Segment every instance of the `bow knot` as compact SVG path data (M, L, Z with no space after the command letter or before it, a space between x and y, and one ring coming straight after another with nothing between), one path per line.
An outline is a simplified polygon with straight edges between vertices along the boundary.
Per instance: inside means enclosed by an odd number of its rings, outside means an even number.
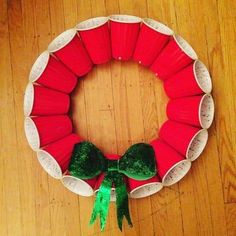
M125 216L130 226L132 225L129 212L128 203L128 196L126 186L124 182L124 176L126 176L138 180L145 180L153 177L156 173L155 154L151 145L143 143L138 143L131 146L119 160L108 160L96 146L89 142L86 141L75 144L73 151L69 168L70 173L74 176L83 179L90 179L95 177L105 171L105 176L97 194L90 222L90 224L93 224L98 216L100 217L100 221L101 229L103 230L105 226L108 212L108 208L110 200L111 188L114 183L116 194L117 216L118 224L121 231L122 229L122 221Z
M118 171L119 173L119 160L109 160L108 158L107 162L108 160L108 169L107 167L108 172L111 171Z

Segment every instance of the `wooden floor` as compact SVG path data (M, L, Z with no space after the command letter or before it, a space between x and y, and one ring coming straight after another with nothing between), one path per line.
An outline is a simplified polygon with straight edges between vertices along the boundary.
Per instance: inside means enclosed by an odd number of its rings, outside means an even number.
M183 1L149 0L49 0L0 0L0 154L0 235L18 236L53 235L83 236L102 235L142 235L147 236L158 235L176 236L187 235L236 235L236 81L236 0L187 0ZM190 173L176 185L164 189L156 195L139 200L131 200L130 205L134 227L130 229L125 221L123 233L117 229L114 203L111 204L108 222L104 233L100 233L98 222L93 228L88 225L94 198L79 197L65 189L60 182L49 177L38 164L36 156L27 143L23 129L23 95L28 79L29 71L33 62L55 36L84 19L96 16L113 14L114 13L124 13L157 19L165 23L182 36L194 47L200 58L209 68L213 81L213 94L216 106L215 120L210 130L210 138L206 149L200 159L193 163ZM165 110L167 98L163 91L161 82L149 71L132 62L121 63L114 61L109 64L97 67L81 82L73 95L73 118L76 131L83 137L89 139L104 151L122 154L131 144L140 141L149 141L155 137L162 122L166 119Z

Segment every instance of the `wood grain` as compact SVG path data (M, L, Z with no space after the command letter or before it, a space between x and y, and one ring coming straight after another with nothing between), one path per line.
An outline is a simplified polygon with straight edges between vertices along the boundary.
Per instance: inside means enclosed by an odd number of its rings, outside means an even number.
M84 0L12 0L6 1L0 0L0 118L0 235L18 236L39 235L80 235L84 236L101 235L168 235L236 235L236 101L236 85L235 81L236 73L235 53L236 49L236 9L234 0L207 0L202 2L200 7L197 0L158 1L150 0ZM90 228L88 224L94 199L77 196L64 188L60 182L49 177L39 165L35 154L28 146L23 129L23 97L31 66L39 54L46 49L51 40L66 29L74 27L77 23L91 17L117 13L129 14L157 19L171 27L174 31L184 37L193 46L200 58L209 68L213 82L213 94L216 108L215 121L209 131L210 135L207 147L201 157L193 163L190 173L180 182L150 197L138 200L130 200L130 206L134 227L130 228L125 221L123 233L117 229L115 204L111 203L106 230L101 234L98 222ZM148 69L141 67L133 62L124 62L112 61L105 65L96 66L86 78L81 78L79 84L72 95L72 118L75 130L84 138L92 141L106 153L115 153L122 154L133 143L142 141L148 142L157 137L160 125L166 120L165 107L168 100L164 92L162 84Z

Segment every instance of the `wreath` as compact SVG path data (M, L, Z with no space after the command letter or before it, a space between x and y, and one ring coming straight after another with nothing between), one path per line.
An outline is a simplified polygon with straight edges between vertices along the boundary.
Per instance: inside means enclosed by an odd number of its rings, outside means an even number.
M92 225L99 216L101 231L105 227L110 200L116 201L118 226L122 231L122 221L125 216L130 226L132 224L128 204L128 197L135 198L145 197L160 191L163 186L169 186L177 182L185 176L191 167L191 163L199 157L205 147L208 137L208 129L213 121L214 111L214 103L211 94L212 87L210 75L205 65L199 60L194 50L185 40L163 24L152 19L126 15L113 15L109 17L96 17L79 23L75 28L67 30L58 36L49 44L48 49L39 56L33 65L29 77L29 83L26 88L24 100L25 128L26 137L31 148L36 151L39 162L49 175L62 181L65 187L77 194L84 196L90 196L95 193L96 197L90 221ZM96 65L107 63L112 59L126 61L131 59L148 68L162 81L166 93L170 99L167 105L166 111L168 119L162 126L159 132L159 137L149 143L137 143L128 148L124 155L110 154L105 154L92 143L83 139L73 132L73 126L68 113L70 106L70 94L76 86L80 77L85 76Z

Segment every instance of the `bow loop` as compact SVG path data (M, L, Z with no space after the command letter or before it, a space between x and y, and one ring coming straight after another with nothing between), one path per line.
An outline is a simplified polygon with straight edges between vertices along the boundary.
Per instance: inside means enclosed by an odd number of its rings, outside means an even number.
M71 158L70 164L68 169L71 174L76 177L83 179L89 179L93 178L97 176L103 171L104 171L106 164L106 160L104 156L100 150L93 144L85 141L75 144Z
M138 143L133 145L125 152L125 153L122 157L119 162L119 172L124 174L129 177L138 180L145 180L150 178L154 176L156 173L155 154L153 149L151 145L143 143Z

